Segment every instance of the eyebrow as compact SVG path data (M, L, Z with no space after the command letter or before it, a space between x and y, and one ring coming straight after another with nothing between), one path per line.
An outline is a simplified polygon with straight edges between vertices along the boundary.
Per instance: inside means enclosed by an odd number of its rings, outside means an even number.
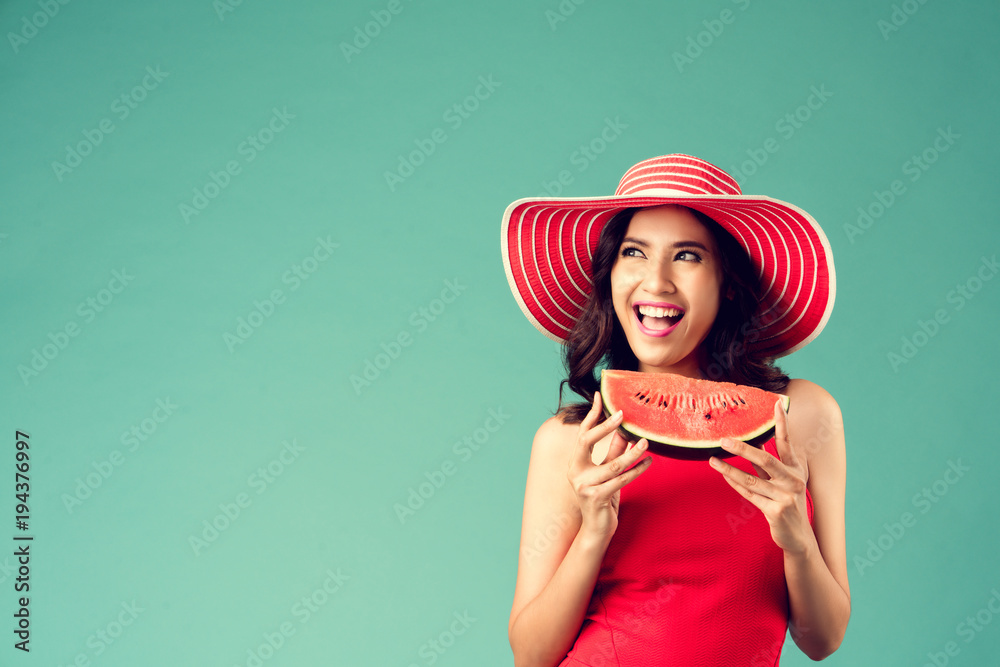
M698 248L707 253L711 253L710 249L700 242L692 240L682 240L669 245L670 248L675 249L685 247L693 247ZM625 237L622 243L633 243L642 247L648 248L651 245L644 240L633 237Z

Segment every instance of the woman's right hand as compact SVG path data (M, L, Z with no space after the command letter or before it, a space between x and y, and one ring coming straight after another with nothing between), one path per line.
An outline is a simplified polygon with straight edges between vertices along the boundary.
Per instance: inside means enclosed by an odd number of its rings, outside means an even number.
M621 488L639 476L650 465L651 457L647 457L636 463L649 446L645 438L629 449L628 443L619 433L615 432L603 463L599 465L593 463L593 450L596 444L619 427L622 420L621 410L598 424L602 411L602 403L599 392L595 392L594 402L591 410L580 424L575 452L569 466L568 477L577 499L582 516L581 531L592 537L609 542L617 527Z

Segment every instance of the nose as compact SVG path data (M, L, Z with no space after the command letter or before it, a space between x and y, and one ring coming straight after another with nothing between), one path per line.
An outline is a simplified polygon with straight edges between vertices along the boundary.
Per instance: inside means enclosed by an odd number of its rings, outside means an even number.
M669 293L674 293L676 288L672 280L672 265L670 261L662 261L660 262L652 261L647 264L648 268L643 280L643 285L646 290L652 294Z

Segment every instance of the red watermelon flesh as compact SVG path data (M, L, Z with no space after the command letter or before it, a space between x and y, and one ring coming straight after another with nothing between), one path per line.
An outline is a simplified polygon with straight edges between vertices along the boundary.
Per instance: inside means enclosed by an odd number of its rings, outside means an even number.
M774 404L780 398L786 413L789 405L789 397L753 387L724 382L693 379L674 374L608 370L602 370L600 390L606 415L610 415L620 409L624 412L621 429L636 439L645 438L651 443L701 449L718 447L721 437L747 442L775 428Z

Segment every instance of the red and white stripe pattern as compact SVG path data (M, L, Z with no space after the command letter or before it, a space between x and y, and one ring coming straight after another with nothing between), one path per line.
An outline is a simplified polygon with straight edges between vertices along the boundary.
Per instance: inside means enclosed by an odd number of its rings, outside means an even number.
M604 224L622 208L678 204L702 211L729 231L748 253L761 278L764 293L759 336L753 346L774 358L804 347L820 333L829 318L835 298L835 274L830 243L817 222L804 211L788 203L766 197L743 195L737 183L726 172L699 158L677 154L648 159L633 166L624 175L614 196L583 199L537 198L516 200L503 213L501 247L508 281L522 311L543 334L560 343L564 342L587 302L592 287L591 260Z

